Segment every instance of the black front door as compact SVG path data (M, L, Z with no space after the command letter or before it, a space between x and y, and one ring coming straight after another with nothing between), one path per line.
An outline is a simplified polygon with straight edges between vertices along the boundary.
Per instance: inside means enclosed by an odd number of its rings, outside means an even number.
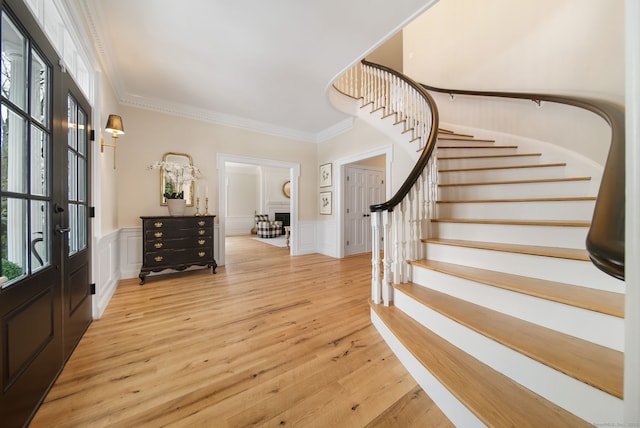
M66 211L58 228L60 232L69 235L63 241L62 253L64 354L69 356L92 319L92 304L90 284L89 205L89 156L90 150L89 137L89 115L90 107L70 77L65 73L63 91L66 95L66 139L61 168L57 169L62 175L59 180L65 195L60 199L65 200Z
M3 0L0 26L2 51L0 183L0 248L1 252L0 293L0 420L3 427L21 427L28 422L91 320L91 298L89 292L89 249L87 212L89 181L88 106L59 64L57 55L44 36L23 3L18 0Z

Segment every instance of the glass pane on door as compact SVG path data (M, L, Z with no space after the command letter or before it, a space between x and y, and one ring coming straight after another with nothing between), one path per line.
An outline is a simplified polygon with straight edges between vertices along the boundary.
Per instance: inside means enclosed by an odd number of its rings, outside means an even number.
M48 151L49 149L48 134L36 126L32 125L31 130L31 160L30 164L31 174L31 195L49 196L49 170L48 163L49 155Z
M32 201L31 206L31 232L30 247L32 272L35 272L50 265L51 260L50 251L50 236L48 232L50 229L49 203L46 201Z
M2 60L1 75L2 95L20 109L26 110L27 91L28 87L26 77L28 74L27 66L28 48L27 40L10 19L3 11L2 16Z
M26 275L28 267L26 254L28 250L26 240L27 233L26 210L26 201L22 199L2 197L1 202L2 210L0 232L2 246L1 251L2 267L0 280L1 286L5 286Z
M37 121L46 126L48 125L49 117L48 110L49 112L49 93L48 89L49 85L49 71L48 67L44 61L36 51L32 49L31 74L31 116Z
M2 148L1 152L2 160L1 168L2 174L2 183L1 190L6 192L21 193L26 193L27 175L27 156L28 152L27 133L27 122L23 117L2 104L2 137L1 144Z
M69 231L69 256L87 248L88 212L88 195L87 186L88 178L87 115L70 94L68 100L68 137L67 146L68 168L68 187Z

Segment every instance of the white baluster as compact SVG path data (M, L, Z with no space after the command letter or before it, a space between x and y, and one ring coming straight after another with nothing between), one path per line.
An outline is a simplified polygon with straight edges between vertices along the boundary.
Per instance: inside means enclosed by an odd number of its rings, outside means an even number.
M381 212L372 212L371 215L372 239L372 280L371 284L372 288L371 294L371 298L374 304L380 304L381 300L381 271L380 267L381 263L380 254L380 238L381 216Z
M406 196L400 205L402 214L401 231L401 258L402 278L402 282L405 283L408 281L407 256L407 216L406 212L408 203Z
M397 206L393 213L392 217L393 221L392 225L393 229L393 247L394 245L393 254L393 263L394 279L394 283L399 284L403 282L402 279L401 252L400 244L401 238L400 232L401 222L401 213Z

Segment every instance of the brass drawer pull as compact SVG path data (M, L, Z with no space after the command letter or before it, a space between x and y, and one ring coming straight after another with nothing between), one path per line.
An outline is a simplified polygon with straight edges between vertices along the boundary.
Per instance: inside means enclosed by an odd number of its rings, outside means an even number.
M199 226L203 226L205 225L205 221L201 220L199 222L198 220L198 224Z
M156 228L159 228L163 226L163 222L159 221L157 222L155 222L154 225Z
M203 235L207 232L204 230L199 230L198 233L199 235Z
M163 244L164 243L159 242L161 243L155 243L154 246L156 249L162 248Z
M163 232L156 232L154 233L155 237L159 238L163 236Z
M161 262L163 260L163 256L157 256L154 258L156 262Z
M207 252L201 251L199 253L198 251L198 256L200 257L204 257L206 253Z
M199 241L198 239L198 244L200 245L204 245L206 241L207 240L201 239Z

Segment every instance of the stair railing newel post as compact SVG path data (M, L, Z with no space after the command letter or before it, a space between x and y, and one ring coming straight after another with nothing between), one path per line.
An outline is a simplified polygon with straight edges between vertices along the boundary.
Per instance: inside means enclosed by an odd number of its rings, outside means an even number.
M374 304L381 304L381 290L382 286L381 271L380 244L381 212L371 212L372 242L372 292L371 299Z

